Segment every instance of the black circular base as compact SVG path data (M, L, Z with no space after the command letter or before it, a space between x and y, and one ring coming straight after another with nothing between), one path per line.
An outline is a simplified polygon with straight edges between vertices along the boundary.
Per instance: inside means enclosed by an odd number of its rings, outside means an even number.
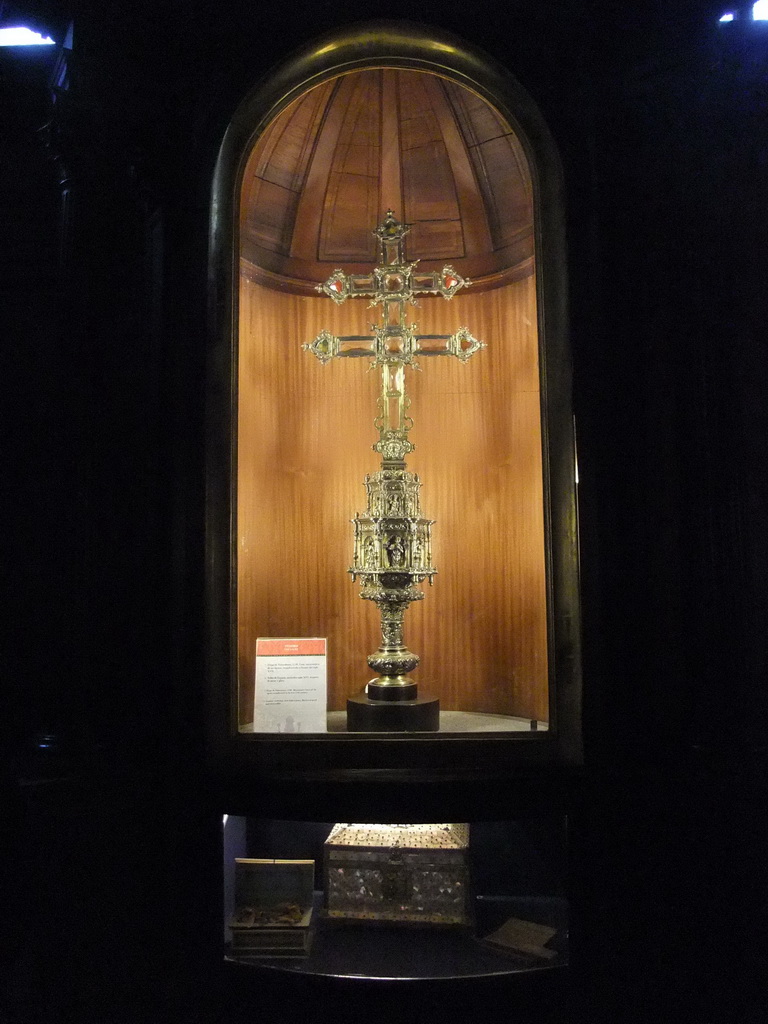
M380 701L372 700L364 692L347 700L347 731L360 732L439 732L439 698L427 695L404 701Z
M381 685L375 680L371 680L368 684L366 691L369 699L373 701L394 701L398 702L407 701L412 701L418 696L418 685L414 682L410 682L397 685Z

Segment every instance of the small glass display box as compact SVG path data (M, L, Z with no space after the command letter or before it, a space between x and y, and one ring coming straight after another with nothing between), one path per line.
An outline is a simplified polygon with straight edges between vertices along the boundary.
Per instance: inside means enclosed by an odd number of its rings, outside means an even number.
M216 171L211 232L212 338L208 406L208 647L213 759L288 768L472 767L478 763L575 764L580 759L580 660L575 457L565 305L563 214L558 160L546 128L529 98L503 68L454 40L416 27L387 24L350 31L307 49L269 76L241 103L224 140Z

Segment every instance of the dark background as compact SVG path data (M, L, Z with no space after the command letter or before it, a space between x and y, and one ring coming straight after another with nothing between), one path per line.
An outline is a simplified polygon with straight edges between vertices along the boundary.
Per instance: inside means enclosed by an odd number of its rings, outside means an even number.
M2 1022L347 1019L423 1019L449 1010L455 1019L565 1019L546 993L488 987L431 993L281 987L279 979L227 979L219 973L219 833L221 808L209 796L203 765L203 421L209 195L214 162L228 119L248 89L299 44L337 26L372 16L404 17L449 29L504 62L537 102L560 150L565 170L575 408L578 437L583 610L585 767L570 805L571 985L568 1016L587 1022L761 1022L767 1019L765 774L768 377L766 314L768 24L716 21L725 8L709 3L496 3L310 5L86 3L1 4L0 17L45 29L60 41L74 24L71 50L0 51L0 284L3 312L3 465L8 506L5 629L8 825L4 829Z

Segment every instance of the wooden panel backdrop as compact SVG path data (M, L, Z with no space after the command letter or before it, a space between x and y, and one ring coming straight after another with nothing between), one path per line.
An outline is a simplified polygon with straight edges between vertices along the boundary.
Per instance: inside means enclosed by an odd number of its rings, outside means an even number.
M433 520L435 584L406 614L406 642L423 660L413 676L426 690L439 693L443 708L548 719L544 538L535 285L532 276L499 289L460 295L451 301L426 297L413 312L423 333L447 333L465 325L488 346L464 365L452 358L424 359L422 372L407 371L416 449L407 465L422 477L422 509ZM238 609L241 725L252 722L255 639L259 636L327 636L329 653L329 710L337 710L373 676L364 659L379 643L377 608L359 597L359 587L346 572L351 560L354 512L365 508L364 475L378 469L373 422L380 375L364 360L338 359L324 366L300 346L325 327L338 334L365 333L374 313L361 298L338 307L326 298L280 293L242 277L239 383L238 534Z

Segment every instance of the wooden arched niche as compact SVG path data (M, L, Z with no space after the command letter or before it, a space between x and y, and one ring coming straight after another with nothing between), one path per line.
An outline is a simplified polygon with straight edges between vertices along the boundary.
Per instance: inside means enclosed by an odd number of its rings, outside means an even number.
M338 335L367 334L376 315L361 298L337 305L314 289L338 267L349 273L370 270L378 256L373 232L388 208L410 226L405 255L427 271L450 265L474 284L451 299L424 297L412 313L421 333L451 334L463 325L487 346L465 364L449 358L423 360L422 372L407 370L415 449L407 465L422 478L422 507L433 526L435 586L406 613L406 641L422 658L413 678L441 698L441 708L550 721L553 716L555 598L551 486L543 324L542 181L531 144L510 104L510 85L476 55L410 25L357 29L306 52L251 98L235 127L241 151L236 175L232 379L233 625L240 729L252 722L256 637L328 637L329 711L340 711L371 675L365 657L379 645L378 612L351 580L352 516L365 507L364 476L379 468L373 445L378 377L363 359L337 359L324 366L301 347L325 328Z

